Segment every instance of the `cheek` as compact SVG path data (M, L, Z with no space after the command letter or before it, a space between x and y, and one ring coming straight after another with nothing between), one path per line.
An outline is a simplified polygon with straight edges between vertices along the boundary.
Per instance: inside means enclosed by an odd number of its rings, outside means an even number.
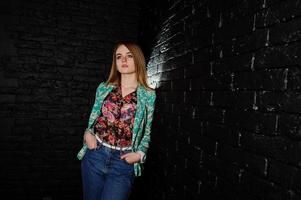
M135 68L135 65L134 60L131 60L130 62L132 67Z
M116 66L119 68L121 68L122 62L119 60L116 61Z

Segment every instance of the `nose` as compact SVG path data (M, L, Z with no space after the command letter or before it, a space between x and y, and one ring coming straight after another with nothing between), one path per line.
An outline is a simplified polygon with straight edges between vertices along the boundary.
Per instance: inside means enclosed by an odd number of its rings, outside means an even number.
M122 57L122 62L126 61L126 57Z

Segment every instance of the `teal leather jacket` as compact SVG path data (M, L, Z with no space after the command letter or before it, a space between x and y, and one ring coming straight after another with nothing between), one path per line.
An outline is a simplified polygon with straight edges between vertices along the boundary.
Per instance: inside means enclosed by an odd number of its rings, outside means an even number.
M149 146L151 135L151 129L155 104L156 95L155 90L148 90L142 85L138 82L137 93L137 102L135 115L134 124L132 131L132 152L141 151L144 153L143 159L139 162L134 164L134 168L135 176L141 176L143 169L143 163L145 162L147 153ZM96 90L96 95L94 104L89 118L88 125L87 129L93 129L94 122L100 114L100 110L102 106L103 101L112 89L116 87L116 86L112 84L106 85L106 82L101 82ZM87 146L84 144L82 148L77 157L81 160L84 154L81 157L80 155L83 151L87 149Z

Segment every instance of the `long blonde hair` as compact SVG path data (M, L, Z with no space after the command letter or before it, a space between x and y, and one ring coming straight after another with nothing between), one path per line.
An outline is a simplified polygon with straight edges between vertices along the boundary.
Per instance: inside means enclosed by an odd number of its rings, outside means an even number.
M147 89L152 90L154 90L148 85L147 80L147 75L145 58L143 53L141 49L137 44L133 42L128 42L122 41L116 43L113 50L113 55L111 68L109 77L107 81L106 82L107 85L110 84L116 85L121 83L121 76L120 72L118 72L116 64L116 52L118 47L122 45L125 45L129 50L132 53L135 65L136 72L137 78L138 83L139 83Z

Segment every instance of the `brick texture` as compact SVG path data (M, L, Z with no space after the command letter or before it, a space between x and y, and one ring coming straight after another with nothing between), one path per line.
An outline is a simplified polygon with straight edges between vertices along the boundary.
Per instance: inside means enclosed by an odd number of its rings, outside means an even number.
M254 1L248 0L240 1L207 1L179 0L169 2L166 17L156 37L156 42L153 46L148 69L152 82L157 88L158 94L157 109L152 139L151 154L147 170L152 176L150 180L150 194L154 194L156 199L301 199L300 180L301 165L300 108L300 60L301 40L300 35L301 1ZM159 183L162 187L156 187Z

